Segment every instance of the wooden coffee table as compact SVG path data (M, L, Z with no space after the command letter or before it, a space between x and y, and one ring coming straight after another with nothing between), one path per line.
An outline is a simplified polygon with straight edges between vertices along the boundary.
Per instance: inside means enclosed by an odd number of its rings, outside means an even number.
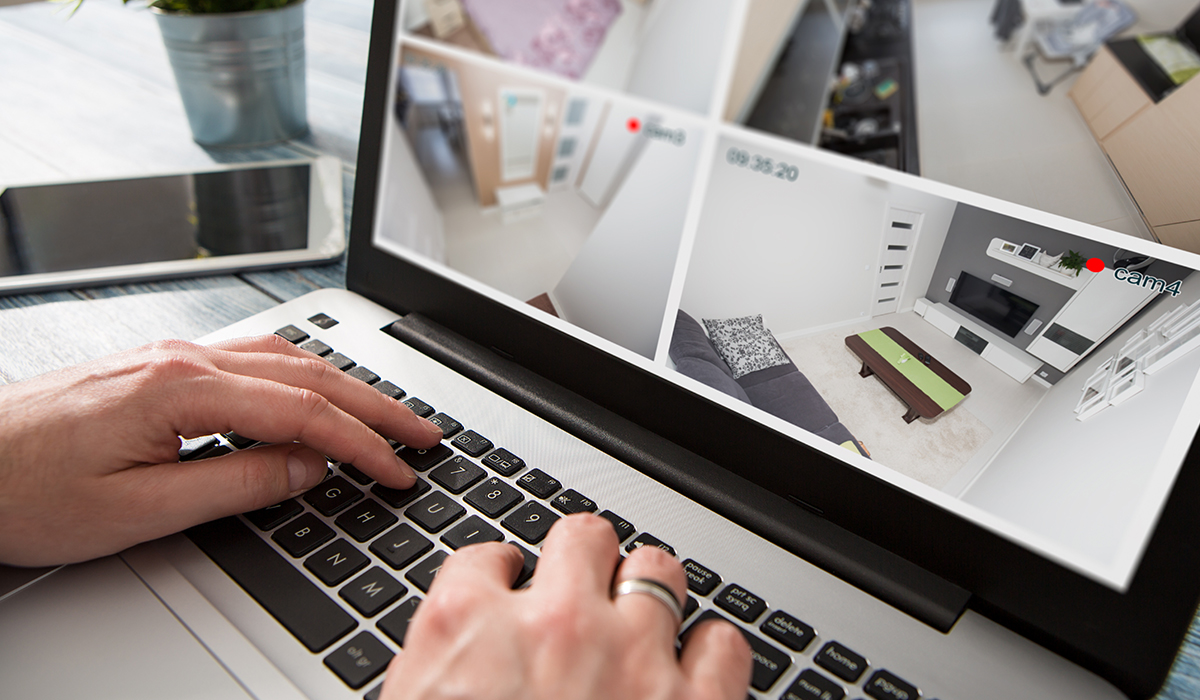
M929 419L935 418L962 400L971 390L970 385L935 358L929 357L926 352L893 327L884 327L878 330L906 353L909 358L902 364L894 358L886 358L860 334L849 336L845 339L846 346L863 362L859 375L866 378L873 374L909 407L903 417L906 423L910 423L918 417ZM918 374L919 387L901 368L909 363L918 363L910 367L903 367L910 374ZM921 371L918 365L924 365L930 373ZM922 361L928 356L929 363Z

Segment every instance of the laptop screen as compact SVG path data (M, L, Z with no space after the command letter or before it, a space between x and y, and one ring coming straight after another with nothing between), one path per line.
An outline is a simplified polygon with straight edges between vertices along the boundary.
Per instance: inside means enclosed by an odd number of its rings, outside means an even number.
M732 0L464 0L448 3L407 3L400 13L381 149L373 248L426 269L643 369L1118 591L1127 587L1200 421L1200 279L1196 256L1115 229L1150 235L1125 215L1095 214L1091 224L993 196L948 176L933 157L952 140L945 133L918 128L911 45L872 59L854 55L856 41L885 26L867 16L857 34L846 34L854 11L835 3L739 3ZM818 51L804 36L829 30L844 39Z

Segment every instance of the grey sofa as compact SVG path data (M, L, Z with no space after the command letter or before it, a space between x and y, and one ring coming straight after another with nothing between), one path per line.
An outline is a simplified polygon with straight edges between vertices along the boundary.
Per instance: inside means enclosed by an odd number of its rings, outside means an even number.
M808 380L792 362L748 373L737 379L711 343L700 324L681 309L677 317L668 353L679 372L720 391L759 408L836 444L850 446L865 457L870 456Z

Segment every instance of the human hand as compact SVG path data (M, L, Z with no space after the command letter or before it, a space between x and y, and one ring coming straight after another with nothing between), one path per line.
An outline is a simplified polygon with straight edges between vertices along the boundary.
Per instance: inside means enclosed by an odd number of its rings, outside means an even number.
M220 517L276 504L319 483L328 471L325 457L351 463L387 487L408 488L416 476L394 453L382 435L417 448L431 447L443 437L440 429L391 398L276 335L228 341L207 347L179 341L164 341L0 388L0 562L28 566L75 562L107 554ZM179 438L229 432L272 444L209 459L178 464Z
M605 520L587 514L565 517L549 531L531 586L521 591L509 590L522 565L522 555L510 545L495 543L466 546L447 559L407 630L404 649L391 661L381 697L387 700L431 700L457 698L497 700L603 699L660 699L743 700L752 670L749 645L733 624L710 620L689 633L678 659L674 643L679 624L665 604L648 595L630 594L611 599L614 583L642 577L666 584L680 601L686 600L686 580L680 563L659 548L635 549L618 569L619 547L612 526Z

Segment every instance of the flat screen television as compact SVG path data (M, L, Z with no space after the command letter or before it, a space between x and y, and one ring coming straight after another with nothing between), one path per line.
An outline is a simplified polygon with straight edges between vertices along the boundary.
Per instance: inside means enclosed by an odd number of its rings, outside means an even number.
M950 303L991 327L1011 337L1015 337L1040 306L1005 289L964 272L959 275L950 298Z

